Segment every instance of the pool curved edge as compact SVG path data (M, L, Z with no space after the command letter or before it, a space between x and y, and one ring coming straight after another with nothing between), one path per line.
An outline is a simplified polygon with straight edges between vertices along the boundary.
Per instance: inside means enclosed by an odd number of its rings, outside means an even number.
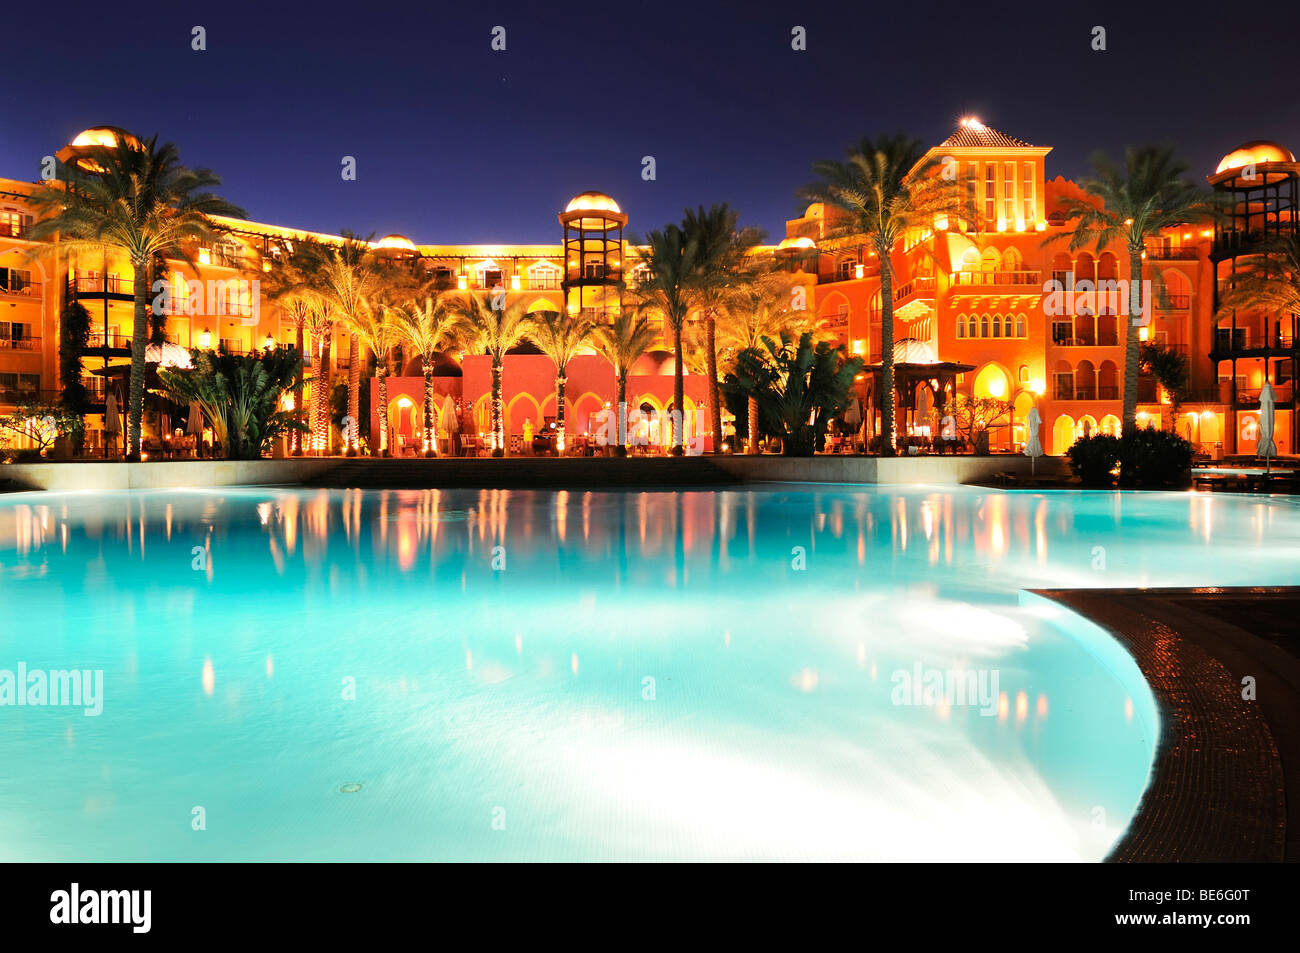
M1190 619L1180 619L1164 605L1166 597L1187 598L1226 590L1186 589L1117 589L1031 590L1022 595L1030 603L1042 600L1107 637L1087 643L1106 657L1124 656L1139 672L1160 723L1148 783L1127 828L1106 855L1105 862L1281 862L1287 859L1287 802L1282 760L1266 715L1267 705L1243 703L1241 685L1227 664L1207 649L1216 643ZM1269 664L1255 656L1246 670L1269 674ZM1207 736L1220 739L1212 746L1205 743Z

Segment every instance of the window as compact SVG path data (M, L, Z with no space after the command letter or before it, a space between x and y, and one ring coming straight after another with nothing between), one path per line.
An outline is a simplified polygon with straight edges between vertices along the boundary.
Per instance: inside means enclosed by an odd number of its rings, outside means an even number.
M978 163L971 162L967 164L966 183L968 225L976 230L979 217L977 192L978 178Z
M11 268L0 268L0 292L6 292L12 294L31 294L32 283L30 270Z
M549 262L543 261L531 266L528 270L530 288L538 290L551 290L558 289L560 285L561 268Z
M966 321L965 316L959 315L956 322L956 337L960 339L966 337Z
M968 336L974 339L977 335L977 321L976 316L971 315L968 320Z
M1015 195L1016 163L1007 161L1004 165L1003 198L1002 196L1003 213L1002 217L1009 223L1013 222L1015 218Z
M605 277L605 265L603 259L586 259L584 266L584 277L588 279L600 279Z
M1059 400L1070 400L1074 399L1074 377L1072 372L1068 371L1059 371L1054 375L1055 379L1054 399Z
M985 338L989 337L989 319L988 315L983 315L980 320L980 337Z
M1020 365L1018 371L1018 381L1023 384L1029 382L1029 369L1027 365Z
M1067 318L1062 320L1054 320L1052 327L1052 340L1055 345L1067 346L1073 344L1073 325L1072 320Z
M992 336L996 338L1001 337L1002 324L1001 317L995 314L992 319Z
M1036 179L1035 166L1034 162L1024 162L1023 167L1023 182L1022 191L1023 213L1025 222L1030 225L1036 224L1037 214L1036 208L1035 185Z
M984 209L985 220L992 223L996 218L996 166L993 162L986 165L985 178Z
M0 211L0 236L11 237L21 237L31 223L32 217L16 210L9 209Z
M1027 337L1026 328L1026 319L1024 314L1018 314L1016 317L1016 332L1015 336L1019 338L1023 338Z
M1003 319L1003 336L1009 338L1013 336L1012 315L1006 315Z
M855 276L857 262L852 259L847 259L837 263L837 276L838 280L852 280Z

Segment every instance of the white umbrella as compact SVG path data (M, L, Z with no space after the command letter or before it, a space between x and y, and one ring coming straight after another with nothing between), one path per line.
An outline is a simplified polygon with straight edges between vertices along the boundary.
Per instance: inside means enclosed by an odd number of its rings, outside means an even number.
M855 394L844 413L844 421L846 425L856 430L862 419L860 404Z
M1256 454L1266 459L1266 471L1271 469L1271 458L1277 456L1277 450L1274 440L1274 421L1276 398L1275 392L1270 382L1265 381L1260 393L1260 404L1259 429Z
M457 433L460 429L460 422L455 410L455 404L453 399L449 396L447 396L444 403L443 414L447 429L449 433Z
M1023 454L1031 458L1031 474L1035 472L1037 457L1043 455L1043 449L1039 435L1041 424L1041 417L1036 407L1031 407L1026 419L1026 424L1028 436L1023 450Z
M915 414L916 418L915 422L917 426L924 424L928 421L929 416L932 405L932 393L929 387L922 384L917 402Z
M202 428L202 412L198 401L191 401L189 407L189 411L186 429L186 434L197 436L201 434Z

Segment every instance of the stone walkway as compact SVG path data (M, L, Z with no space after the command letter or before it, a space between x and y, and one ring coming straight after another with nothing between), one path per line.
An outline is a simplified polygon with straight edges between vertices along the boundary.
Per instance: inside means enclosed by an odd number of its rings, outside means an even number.
M1152 590L1049 590L1038 593L1067 605L1111 631L1131 651L1156 695L1164 724L1153 779L1130 829L1109 857L1111 861L1214 862L1300 861L1300 621L1300 587ZM1255 700L1243 700L1245 678L1254 678Z

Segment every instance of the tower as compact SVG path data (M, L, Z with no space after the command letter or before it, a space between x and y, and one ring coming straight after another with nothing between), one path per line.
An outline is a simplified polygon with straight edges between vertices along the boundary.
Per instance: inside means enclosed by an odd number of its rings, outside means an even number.
M558 217L563 229L564 276L561 285L566 310L571 316L581 314L598 323L608 323L620 312L625 284L623 277L624 253L622 231L628 219L613 199L598 191L586 191L573 198Z
M1228 289L1243 259L1266 250L1268 241L1300 235L1300 165L1290 151L1275 142L1252 141L1226 155L1208 181L1224 198L1225 217L1216 223L1211 258L1215 271L1213 314L1218 315L1223 292ZM1231 433L1227 452L1239 452L1241 412L1259 408L1259 391L1266 380L1278 388L1279 429L1288 424L1283 414L1289 407L1291 447L1300 439L1294 378L1300 355L1300 317L1294 314L1266 313L1256 308L1248 312L1238 309L1216 320L1210 355L1222 382L1220 397L1228 404Z

